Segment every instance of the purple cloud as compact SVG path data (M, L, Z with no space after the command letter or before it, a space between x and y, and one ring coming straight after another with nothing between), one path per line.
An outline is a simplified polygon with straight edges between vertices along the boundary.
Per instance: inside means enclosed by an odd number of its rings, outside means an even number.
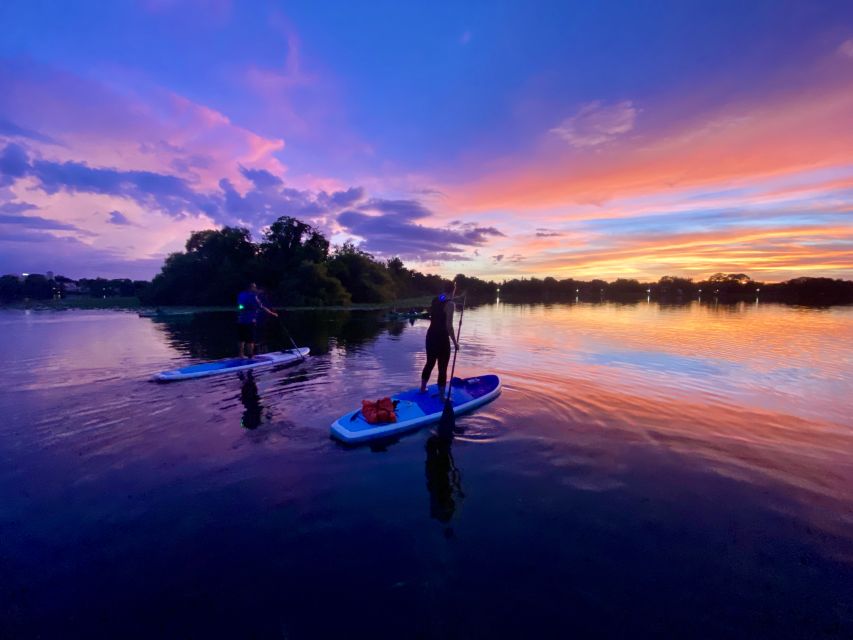
M79 228L72 224L59 221L38 216L31 216L8 214L4 213L0 215L0 225L15 225L27 229L58 230L64 230L82 232ZM0 211L6 211L6 205L0 206ZM13 205L19 203L9 203Z
M364 199L365 195L363 187L352 187L344 191L340 191L334 192L330 195L323 192L319 194L318 199L331 209L344 209L352 206Z
M119 210L115 210L109 213L109 218L107 221L108 223L116 225L131 225L130 220L123 214Z
M0 118L0 136L23 138L48 144L58 145L59 143L52 138L37 131L22 127L8 120Z
M241 174L251 181L258 190L264 190L282 187L283 183L281 179L265 169L250 169L241 166L240 169Z
M447 228L428 227L412 221L432 215L427 208L416 201L383 200L373 199L357 210L346 210L338 216L338 222L346 231L364 239L363 248L380 255L396 255L406 259L425 261L466 259L465 252L469 249L486 243L491 238L505 235L494 227L483 227L469 224ZM379 213L368 214L365 210Z
M20 213L25 211L38 209L38 207L30 203L22 202L7 202L0 205L0 212L8 214L13 214Z
M17 179L26 175L29 169L29 161L25 149L21 146L14 143L9 143L0 154L0 186L6 186L10 185Z
M413 220L425 218L432 215L430 211L418 201L412 200L394 200L372 199L359 208L366 211L371 210L394 215L402 219Z
M558 237L564 235L562 232L552 230L545 228L536 228L536 237L544 238L549 237Z
M503 262L518 263L523 261L524 257L520 254L515 254L508 256L504 254L498 254L493 256L493 260L495 264Z
M192 215L206 214L218 223L246 225L258 230L280 216L290 215L325 227L336 215L338 223L347 231L364 239L365 249L384 255L398 255L408 259L437 260L463 260L467 251L504 234L494 227L455 222L446 228L426 227L420 222L431 217L433 213L417 199L366 199L361 186L334 192L302 190L285 186L282 179L266 169L240 167L240 172L252 185L242 194L228 178L219 179L218 189L208 193L198 192L188 180L174 175L141 170L123 170L107 167L93 167L83 162L31 159L21 145L9 144L0 154L0 178L10 183L22 177L32 178L45 193L91 193L130 199L145 208L159 210L176 218ZM115 225L131 224L121 211L111 211L108 222Z
M14 143L7 145L0 155L0 186L12 184L15 180L27 176L35 178L44 192L51 195L61 191L91 193L129 198L144 206L156 208L177 217L190 213L210 210L210 204L205 196L196 193L183 179L170 175L138 170L122 171L111 168L95 168L81 162L57 162L42 160L30 161L24 148Z
M188 215L206 214L221 224L248 224L259 228L283 214L315 220L328 214L333 214L364 199L363 189L356 187L332 193L301 190L283 186L283 180L266 170L241 167L241 173L252 182L252 187L242 196L227 177L219 180L219 192L205 193L197 192L188 181L178 176L149 171L94 167L82 162L66 161L31 160L23 146L9 143L0 154L0 185L5 186L22 177L33 177L44 192L51 195L61 191L72 193L90 193L127 198L146 208L159 210L178 218Z
M122 171L111 168L90 168L86 163L69 161L61 163L39 160L32 162L31 175L38 180L42 189L50 195L62 190L72 193L83 192L116 196L129 198L144 206L155 207L171 215L180 217L189 211L204 210L203 199L184 180L175 176L140 170Z

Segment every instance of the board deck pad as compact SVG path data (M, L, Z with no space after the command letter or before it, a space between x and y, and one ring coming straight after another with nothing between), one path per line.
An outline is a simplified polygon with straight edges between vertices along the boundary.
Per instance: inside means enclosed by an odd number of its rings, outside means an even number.
M161 372L154 375L154 379L160 381L171 381L197 378L230 373L290 363L302 359L309 354L310 348L302 347L297 350L288 350L257 355L252 358L231 358L209 362L196 364L176 369Z
M418 387L389 396L398 403L395 410L397 422L374 424L367 422L359 410L346 414L334 422L331 427L332 436L346 442L355 443L394 435L419 428L438 421L444 411L444 402L439 396L438 385L430 385L425 393L421 393ZM451 402L456 415L470 411L491 401L500 394L501 384L498 376L489 374L481 376L462 379L455 377L452 383Z

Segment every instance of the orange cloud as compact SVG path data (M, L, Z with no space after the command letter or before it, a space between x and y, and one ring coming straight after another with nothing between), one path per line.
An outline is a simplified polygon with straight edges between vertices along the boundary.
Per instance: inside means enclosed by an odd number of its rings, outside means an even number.
M625 238L612 247L603 249L594 247L540 252L542 247L536 247L525 265L527 270L559 276L596 277L613 278L628 275L645 278L655 278L665 273L682 273L699 276L718 271L745 271L760 274L784 274L785 278L812 272L824 275L853 269L853 226L828 227L816 225L777 229L771 228L746 230L738 229L700 233L689 233L659 237Z

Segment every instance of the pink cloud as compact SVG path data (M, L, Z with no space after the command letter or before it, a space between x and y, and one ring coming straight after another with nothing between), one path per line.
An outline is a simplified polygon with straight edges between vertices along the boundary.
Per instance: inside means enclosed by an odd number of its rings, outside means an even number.
M264 137L234 123L222 113L164 89L156 87L148 89L144 95L120 92L100 82L30 63L13 63L0 66L0 85L12 88L0 94L0 111L15 124L58 140L61 144L56 146L30 139L30 146L47 159L61 161L84 159L89 163L125 170L141 170L175 173L203 188L215 188L221 178L227 177L240 186L244 183L239 171L240 164L249 164L281 174L287 169L275 155L286 146L282 139Z

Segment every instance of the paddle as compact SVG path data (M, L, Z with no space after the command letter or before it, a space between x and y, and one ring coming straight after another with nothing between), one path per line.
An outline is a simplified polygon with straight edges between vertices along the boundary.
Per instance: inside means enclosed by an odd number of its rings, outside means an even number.
M445 399L445 403L439 425L439 433L451 433L455 424L455 416L451 399L452 388L452 384L458 352L458 346L460 337L465 305L465 297L463 294L461 304L459 320L456 336L456 347L454 351L453 361Z
M293 346L293 350L298 354L303 362L305 361L305 357L299 349L285 325L281 317L277 315L281 327L285 334L288 338Z

